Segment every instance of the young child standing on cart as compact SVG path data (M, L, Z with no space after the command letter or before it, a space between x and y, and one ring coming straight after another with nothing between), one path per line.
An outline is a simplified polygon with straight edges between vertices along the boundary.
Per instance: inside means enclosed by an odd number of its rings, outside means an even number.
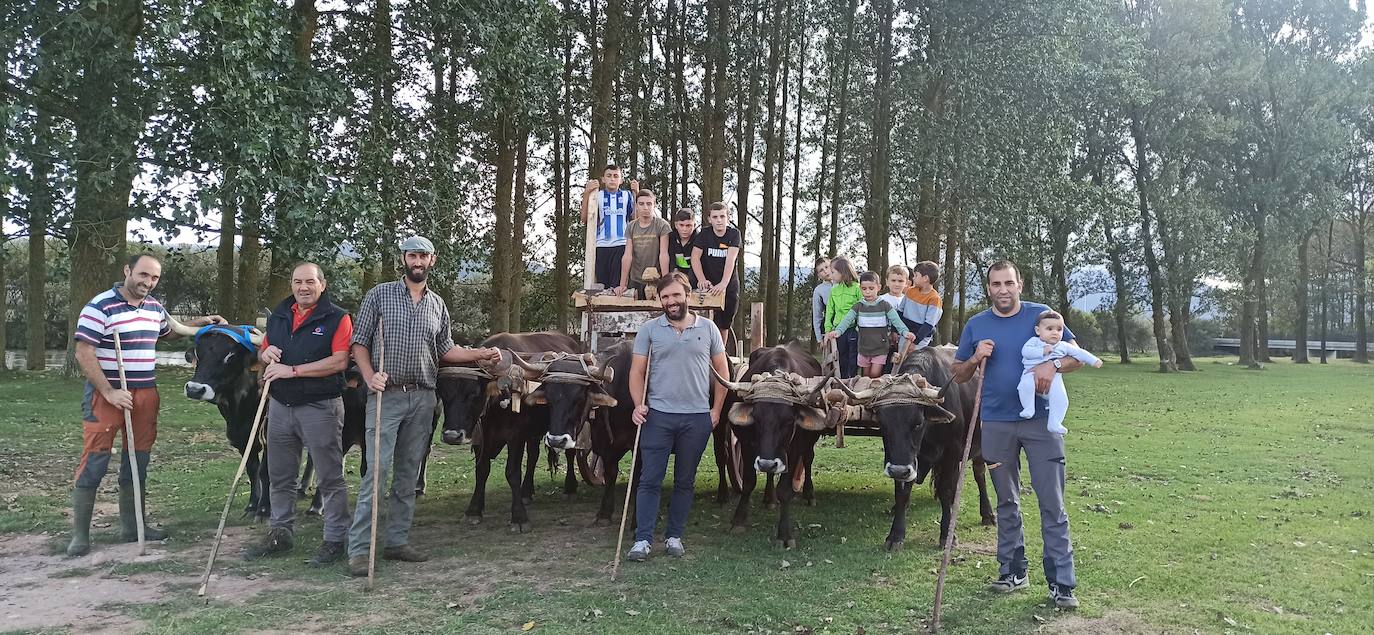
M915 336L904 324L894 308L886 301L879 298L880 279L877 273L865 272L858 278L862 296L825 337L832 341L853 326L858 328L858 345L857 364L869 378L882 376L888 355L888 336L889 328L893 329L909 341L914 341Z

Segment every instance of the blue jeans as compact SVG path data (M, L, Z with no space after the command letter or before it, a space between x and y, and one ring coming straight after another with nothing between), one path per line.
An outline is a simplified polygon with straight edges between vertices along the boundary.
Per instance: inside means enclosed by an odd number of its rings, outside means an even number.
M858 374L858 333L856 328L851 328L839 336L837 342L837 352L841 378L847 379L854 377Z
M657 519L662 484L666 471L669 454L676 454L673 486L665 537L682 538L693 499L697 468L712 433L709 413L680 414L664 413L651 409L641 432L640 449L641 472L636 495L636 541L652 541Z

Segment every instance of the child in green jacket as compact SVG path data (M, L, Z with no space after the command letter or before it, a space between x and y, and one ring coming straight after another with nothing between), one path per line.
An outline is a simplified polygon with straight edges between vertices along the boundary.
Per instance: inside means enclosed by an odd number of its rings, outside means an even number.
M831 264L831 280L833 284L826 307L825 332L833 330L850 310L863 296L858 283L858 277L852 264L846 256L835 257ZM838 354L841 377L846 379L855 376L858 371L858 330L851 327L838 337Z

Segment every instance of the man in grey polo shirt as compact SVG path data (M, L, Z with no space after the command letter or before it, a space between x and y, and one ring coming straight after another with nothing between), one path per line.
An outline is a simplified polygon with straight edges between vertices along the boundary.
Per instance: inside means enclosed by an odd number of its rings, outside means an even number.
M655 282L664 315L643 324L635 337L630 375L630 393L635 402L633 421L642 427L639 450L641 472L637 490L635 542L626 557L641 562L649 556L658 513L661 487L670 454L676 454L673 489L665 535L666 551L677 558L684 554L682 539L693 498L697 468L713 429L719 422L726 392L724 387L711 381L711 367L722 376L728 376L728 365L719 331L712 322L687 311L688 280L681 272L673 272ZM648 372L647 403L641 402Z
M500 360L499 352L494 349L468 349L455 345L451 335L449 313L444 300L426 286L428 274L436 262L433 243L424 237L413 236L400 243L406 274L401 280L379 284L365 295L355 323L351 351L363 379L371 391L367 402L366 437L370 445L374 438L380 394L386 392L381 421L381 441L379 449L368 446L368 471L360 480L353 521L348 534L349 571L354 577L367 576L371 531L372 479L379 477L384 484L389 471L395 468L391 487L380 489L387 502L383 559L416 562L428 560L428 555L409 544L409 533L415 508L415 487L424 453L432 439L438 362L463 363ZM380 367L379 345L385 336L385 368ZM378 332L378 320L383 320L383 333Z

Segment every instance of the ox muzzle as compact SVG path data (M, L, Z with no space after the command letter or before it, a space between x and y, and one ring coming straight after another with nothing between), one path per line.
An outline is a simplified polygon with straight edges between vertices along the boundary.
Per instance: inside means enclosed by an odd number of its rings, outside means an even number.
M761 457L756 457L754 464L755 468L758 472L772 474L782 474L786 469L786 462L780 459L765 459Z
M884 471L887 477L899 482L908 483L916 480L918 473L914 465L895 465L887 462Z
M189 399L211 402L215 400L216 394L213 386L195 381L188 381L185 386L185 394Z
M563 434L555 435L551 433L545 435L544 440L545 444L550 448L558 450L570 450L575 448L575 441L572 435L568 434Z
M457 429L446 429L442 431L441 439L443 443L451 445L465 445L470 444L472 440L465 430Z

